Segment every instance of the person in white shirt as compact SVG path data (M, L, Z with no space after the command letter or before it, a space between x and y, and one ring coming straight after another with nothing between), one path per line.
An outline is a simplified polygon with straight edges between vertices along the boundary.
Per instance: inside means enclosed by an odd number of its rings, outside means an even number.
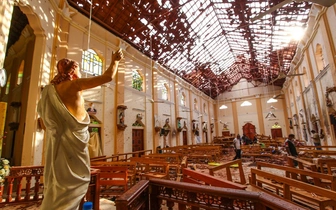
M311 130L313 142L316 147L316 150L322 150L322 148L320 147L321 145L320 139L320 135L314 130Z
M237 137L233 140L233 144L234 148L236 154L233 160L240 159L241 159L241 138L239 134L237 134Z

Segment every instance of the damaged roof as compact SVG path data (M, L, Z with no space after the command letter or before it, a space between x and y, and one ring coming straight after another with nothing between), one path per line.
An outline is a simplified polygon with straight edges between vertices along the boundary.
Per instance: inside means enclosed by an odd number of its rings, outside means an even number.
M290 68L290 64L296 52L298 41L305 29L312 3L303 1L279 0L149 0L93 0L91 8L90 0L68 0L70 5L88 17L92 7L92 21L96 22L140 51L200 90L212 98L216 98L220 94L230 90L243 78L252 83L255 87L267 84L282 86L285 79L276 79L280 72L287 74Z

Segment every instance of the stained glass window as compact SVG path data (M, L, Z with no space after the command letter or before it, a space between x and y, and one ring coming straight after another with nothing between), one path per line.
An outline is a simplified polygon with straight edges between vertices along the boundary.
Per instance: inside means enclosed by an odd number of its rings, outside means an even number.
M103 63L99 56L96 53L96 52L91 49L88 50L83 52L82 61L82 68L81 70L86 73L93 75L94 76L103 74L102 73L102 67Z
M137 90L142 91L143 91L143 79L139 72L137 70L133 70L132 75L132 87Z

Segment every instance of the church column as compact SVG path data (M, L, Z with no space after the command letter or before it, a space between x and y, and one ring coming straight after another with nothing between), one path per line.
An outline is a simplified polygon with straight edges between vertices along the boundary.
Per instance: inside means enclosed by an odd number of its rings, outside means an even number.
M125 59L122 59L119 63L118 70L114 79L115 79L116 83L115 90L115 96L114 117L111 123L115 124L115 131L114 150L114 154L120 153L124 152L125 148L124 147L125 140L124 135L126 128L128 132L132 132L132 126L128 125L130 127L128 128L124 127L122 130L120 125L118 113L119 115L120 113L117 108L120 107L125 110L124 111L124 116L132 112L124 109L128 108L124 106L125 96L125 61L126 57ZM130 121L126 121L125 124L127 126L127 124L131 124ZM119 46L123 48L123 45ZM126 119L130 119L128 118L126 117Z
M238 123L238 116L237 109L237 105L236 101L233 101L231 102L232 106L232 114L234 122L234 130L236 136L239 132L240 131Z
M258 116L258 123L260 128L259 130L259 134L265 134L265 128L263 114L261 102L261 98L259 97L257 98L256 99L257 114Z
M152 61L151 63L152 73L152 88L151 86L152 94L152 98L153 100L157 100L157 86L153 84L158 84L158 79L157 74L158 76L157 66L155 66L155 62ZM156 151L156 149L160 144L160 134L161 130L157 132L153 132L153 150L151 151ZM151 103L153 114L153 118L155 118L153 127L154 129L155 125L157 122L155 121L159 121L158 118L159 118L158 113L158 103ZM163 126L164 125L160 125L161 127L162 128ZM160 126L158 125L156 125L156 126Z
M181 116L179 116L179 111L180 105L179 107L180 101L180 95L178 89L178 84L176 79L175 77L174 84L174 92L175 110L175 119L171 119L174 120L175 120L176 128L176 146L182 145L181 140L180 142L181 133L178 129L182 128L181 122L179 120L179 123L177 118ZM172 123L173 125L173 122Z

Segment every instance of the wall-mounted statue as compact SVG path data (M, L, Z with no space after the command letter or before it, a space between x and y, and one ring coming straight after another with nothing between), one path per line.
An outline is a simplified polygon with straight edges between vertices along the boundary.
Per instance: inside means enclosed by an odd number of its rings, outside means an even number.
M137 114L136 117L136 121L131 125L134 126L144 127L144 125L142 121L142 117L143 119L142 114Z
M119 115L119 123L122 125L124 125L124 121L125 115L124 111L121 111Z
M169 119L168 117L165 121L165 123L163 127L165 130L170 130Z
M87 110L88 114L96 114L97 112L97 110L95 108L94 103L91 102L89 105L89 108Z
M183 122L184 126L183 124L183 129L187 129L187 125L186 121Z
M327 86L326 91L326 95L325 93L326 98L326 102L328 114L334 117L335 119L336 115L336 111L333 107L333 105L332 101L329 97L329 95L331 92L335 92L336 91L336 87L334 87L328 88Z

